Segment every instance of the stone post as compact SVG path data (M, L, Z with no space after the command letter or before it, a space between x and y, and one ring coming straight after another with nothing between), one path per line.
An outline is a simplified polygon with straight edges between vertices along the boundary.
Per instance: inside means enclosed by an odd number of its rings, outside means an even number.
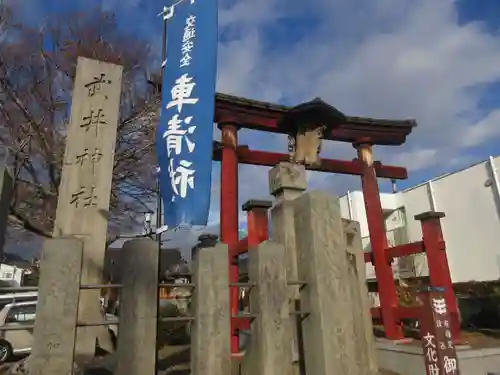
M83 241L75 238L67 238L62 237L54 239L48 239L44 241L41 263L36 322L35 322L32 352L28 360L29 374L34 375L67 375L73 373L74 355L81 273L82 269Z
M377 361L373 327L368 296L368 290L366 282L366 269L359 222L342 219L346 241L346 245L348 264L348 271L350 280L348 284L351 289L351 294L355 307L351 312L355 314L354 335L360 340L356 343L359 345L358 351L359 355L358 359L361 367L369 369L365 374L377 375L379 372Z
M79 57L76 72L71 108L71 118L68 126L65 153L62 168L53 237L84 235L85 241L81 283L86 284L100 284L102 280L111 188L121 92L122 70L121 66ZM100 290L83 290L80 297L79 318L82 323L91 323L102 319L99 304ZM92 358L95 353L96 338L101 327L83 327L78 330L76 351L78 356Z
M219 244L212 248L203 248L199 250L194 261L194 269L193 278L195 285L193 296L193 303L194 319L191 340L191 374L196 375L231 375L230 320L229 285L229 253L227 244Z
M208 233L203 233L205 234L201 234L198 238L199 243L194 246L191 250L191 261L193 262L198 251L203 248L213 247L216 246L218 240L218 236L214 234Z
M269 241L265 241L260 244L249 253L249 280L256 285L250 290L250 303L252 314L254 318L251 328L252 335L249 349L243 365L243 375L262 375L291 374L292 368L291 353L289 346L292 336L286 270L284 266L286 258L285 246Z
M159 250L156 242L148 238L138 238L126 242L121 251L122 284L123 288L120 295L119 314L119 325L117 345L117 368L115 374L120 375L156 374L156 349L158 282Z
M349 284L350 279L344 232L338 200L325 194L317 192L309 192L294 200L294 213L299 280L307 281L307 286L301 289L302 310L311 314L302 321L302 331L306 374L323 375L339 374L346 375L357 375L366 373L367 369L359 367L358 360L359 342L365 341L365 337L360 338L355 336L354 326L360 322L355 320L353 312L357 307L352 300Z
M307 188L306 171L304 165L295 164L290 162L281 162L269 171L269 189L271 194L276 197L277 202L288 201L292 200L300 196Z
M285 246L286 256L286 267L288 280L297 280L297 260L295 238L295 231L293 209L293 205L292 201L302 194L307 189L306 171L304 166L287 162L282 162L270 170L269 175L269 184L270 194L276 197L275 205L271 210L272 240ZM292 325L292 361L294 365L293 375L303 374L303 363L300 363L302 350L299 338L301 325L299 317L294 317ZM295 286L289 288L290 302L290 311L300 310L299 288Z

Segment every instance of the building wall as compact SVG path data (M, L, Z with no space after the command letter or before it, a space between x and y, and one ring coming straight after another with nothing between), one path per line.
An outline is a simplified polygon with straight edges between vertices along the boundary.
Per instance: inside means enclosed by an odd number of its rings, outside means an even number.
M340 198L339 201L342 217L350 220L354 220L360 222L360 228L363 248L365 252L371 251L368 227L363 194L359 191L354 191ZM401 207L400 197L396 194L382 194L381 197L382 205L386 218L386 228L390 231L402 225L400 211L394 211ZM375 278L375 271L373 265L370 263L366 263L366 274L368 279L371 279ZM393 264L393 269L396 267Z
M498 195L492 180L490 162L483 162L467 169L433 180L432 187L434 192L435 210L444 212L446 216L442 221L443 234L447 245L447 253L453 282L482 281L496 280L500 278L500 223ZM403 192L405 207L415 207L415 203L410 200L407 192ZM495 159L496 169L500 168L500 156ZM412 231L413 237L421 236L421 231ZM423 190L428 187L419 187L413 190Z
M23 269L15 266L4 264L0 264L0 280L5 283L13 287L18 287L22 285L23 273Z
M414 216L432 210L428 192L427 185L420 185L416 187L399 193L398 194L401 198L401 203L405 210L407 231L408 235L408 242L422 241L422 234L420 222L414 219ZM416 277L423 277L428 276L428 268L425 254L418 254L413 256L413 260Z
M360 225L361 235L363 238L369 236L364 199L363 195L361 191L354 191L341 197L339 201L342 215L344 218L352 220L359 221ZM400 196L396 194L381 194L381 201L383 209L387 214L401 206Z
M407 241L421 241L422 237L420 222L413 219L415 215L428 211L442 211L447 215L442 221L443 233L447 248L447 253L453 282L488 281L500 279L500 204L489 160L459 171L438 177L428 182L394 194L381 194L382 205L385 215L388 240L392 245L391 231L402 225L406 227ZM350 192L352 217L349 216L348 195L340 198L342 216L360 222L365 252L370 250L364 202L361 192ZM414 257L415 276L428 276L428 270L424 253ZM372 266L367 264L367 277L374 277ZM500 156L494 159L495 168L500 171ZM399 272L396 266L395 273Z

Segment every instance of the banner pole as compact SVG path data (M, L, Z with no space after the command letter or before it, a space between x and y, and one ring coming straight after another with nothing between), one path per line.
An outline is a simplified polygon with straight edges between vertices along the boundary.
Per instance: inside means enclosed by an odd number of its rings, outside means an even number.
M158 283L160 283L163 276L162 273L161 262L162 240L162 231L159 230L162 226L162 200L160 192L160 171L159 164L156 173L156 186L157 196L156 219L156 238L158 249ZM159 87L162 87L164 72L166 64L167 44L167 24L168 18L163 17L162 43L161 62L160 79L160 83ZM158 296L157 301L157 315L158 319L157 326L157 338L161 336L159 335L160 327L159 323L160 313L160 286L157 289ZM155 369L158 369L158 344L155 350ZM165 7L162 14L168 11ZM159 94L161 95L161 89Z
M167 24L168 18L163 17L162 44L161 62L160 78L160 88L163 81L164 72L166 64L167 44ZM162 226L162 201L160 191L160 177L159 170L158 168L156 177L157 203L156 222L156 226L157 232ZM158 248L161 252L162 240L161 242L162 233L158 231L156 238L158 244ZM164 10L163 13L164 14L167 10Z

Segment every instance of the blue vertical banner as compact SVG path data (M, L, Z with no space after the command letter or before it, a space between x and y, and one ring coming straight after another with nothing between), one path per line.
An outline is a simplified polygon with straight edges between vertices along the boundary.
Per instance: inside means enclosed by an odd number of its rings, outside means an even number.
M156 144L160 173L160 189L164 206L164 216L165 224L172 228L180 224L207 225L210 203L212 159L212 143L214 118L218 31L217 0L185 0L179 1L169 8L169 17L167 21L167 46L166 63L162 84L162 104L160 121L156 136Z

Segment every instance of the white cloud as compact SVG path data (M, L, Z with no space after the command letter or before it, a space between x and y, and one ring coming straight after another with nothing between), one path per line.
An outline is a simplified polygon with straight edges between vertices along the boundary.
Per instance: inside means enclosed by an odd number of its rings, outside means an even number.
M486 85L500 80L500 37L489 33L481 23L459 24L456 3L452 0L221 0L219 16L221 36L219 50L218 91L273 102L297 103L319 96L347 114L353 115L392 118L416 118L419 124L403 148L377 147L374 156L386 163L405 165L412 171L424 170L439 163L444 163L441 168L459 167L475 158L482 144L500 135L500 109L493 109L489 113L479 108L479 101ZM240 168L239 206L250 198L268 199L267 168L245 166ZM311 187L325 188L339 194L359 186L359 179L335 175L311 174L309 180ZM256 148L287 152L282 138L272 135L247 132L240 137L241 143ZM350 145L332 143L324 148L326 156L351 160L356 154ZM219 186L220 174L216 166L213 176L211 221L216 224L220 197ZM103 0L103 4L117 4L115 0ZM133 5L138 0L127 0Z
M420 148L409 151L398 153L391 158L391 163L404 166L410 170L416 170L421 169L432 166L436 163L438 152L438 150L434 148Z
M416 118L419 124L403 148L375 148L376 157L384 162L403 165L415 172L444 162L443 169L470 160L477 151L472 149L500 134L500 109L485 114L477 107L485 85L500 80L500 37L488 33L480 22L459 25L456 4L451 0L318 0L311 2L273 0L267 1L235 0L221 10L221 32L230 31L220 45L218 91L264 100L298 103L318 95L349 115L391 118ZM243 177L240 172L240 201L267 194L266 172L249 168ZM297 13L310 22L301 36L273 48L273 31L280 29L283 20L297 19ZM341 176L323 176L310 177L311 185L319 187L331 186L332 190L353 186ZM326 155L350 160L355 155L350 145L331 144L326 147ZM261 148L271 147L276 138L269 136L269 142L259 142ZM288 22L289 33L293 32L293 22ZM278 144L283 153L287 151L282 144Z
M461 135L458 135L458 143L460 147L472 147L481 145L484 141L490 139L494 138L500 134L500 109L497 109L490 112L486 117L479 121L467 127Z

